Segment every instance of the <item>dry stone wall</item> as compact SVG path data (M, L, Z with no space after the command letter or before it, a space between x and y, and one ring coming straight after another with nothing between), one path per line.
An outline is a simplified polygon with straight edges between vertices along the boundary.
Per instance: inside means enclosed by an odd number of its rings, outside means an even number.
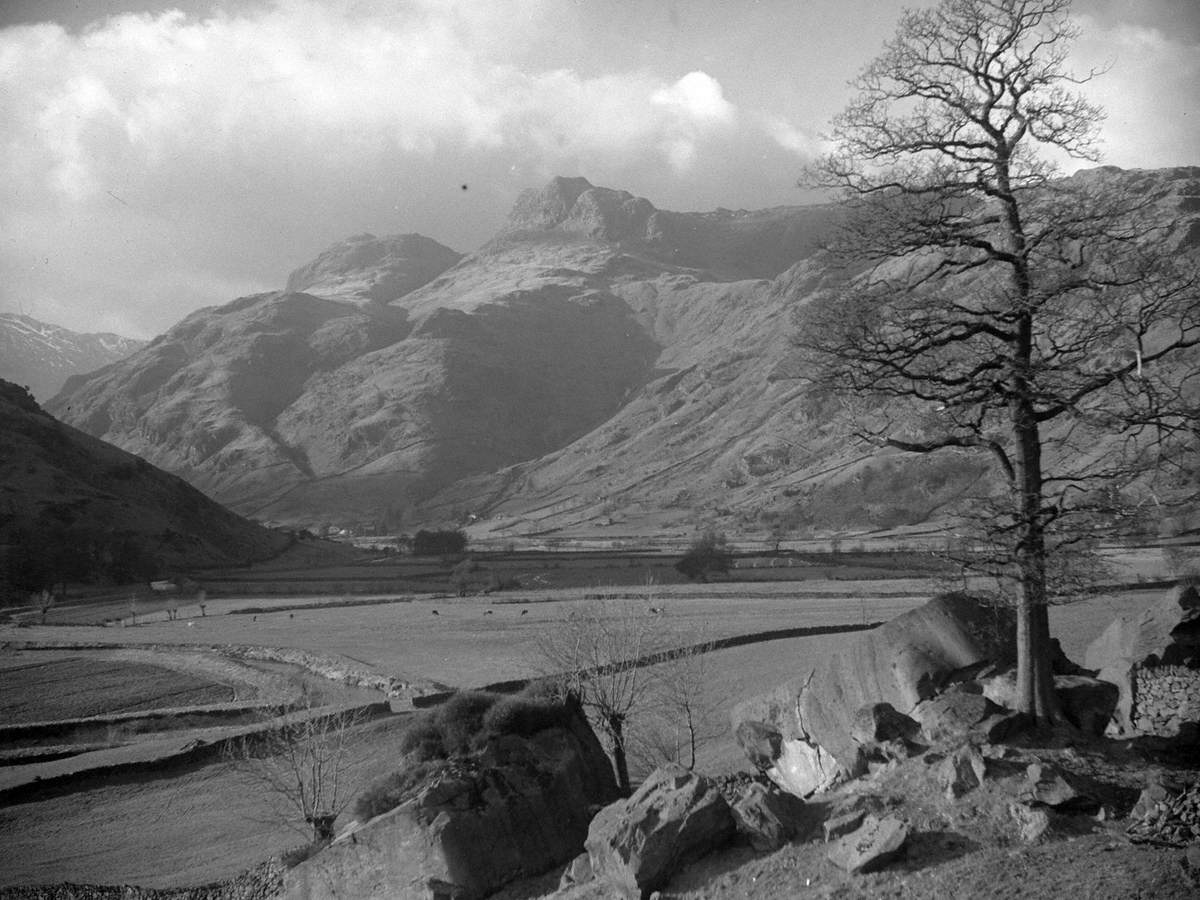
M1138 667L1135 673L1135 692L1133 724L1139 732L1169 737L1177 735L1183 723L1200 723L1200 670L1179 666L1159 666L1155 667Z
M126 885L83 885L66 883L51 885L37 885L0 888L0 900L270 900L279 896L282 888L283 866L278 860L270 860L227 881L191 888L152 889Z

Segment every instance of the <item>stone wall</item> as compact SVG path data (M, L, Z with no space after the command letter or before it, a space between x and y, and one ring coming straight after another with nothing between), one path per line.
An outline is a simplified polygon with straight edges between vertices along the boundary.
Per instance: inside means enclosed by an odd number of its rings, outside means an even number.
M1178 734L1183 723L1200 721L1200 670L1179 666L1146 666L1136 668L1134 683L1133 725L1141 733L1172 737Z
M271 860L243 873L228 881L190 888L151 889L125 885L81 885L66 883L51 885L21 886L0 888L0 900L272 900L280 895L283 881L283 866L278 860Z

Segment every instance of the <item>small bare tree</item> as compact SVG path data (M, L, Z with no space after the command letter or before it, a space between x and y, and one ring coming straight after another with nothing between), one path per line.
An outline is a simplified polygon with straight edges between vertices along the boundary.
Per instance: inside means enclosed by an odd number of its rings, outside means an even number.
M663 651L659 617L645 602L622 600L585 601L539 635L538 646L543 674L550 678L564 696L575 696L608 745L620 790L628 796L631 789L628 760L628 724L635 712L646 704L654 688L654 679L645 662Z
M665 762L676 762L690 769L695 768L699 750L725 733L729 727L723 711L727 693L723 690L713 664L716 645L712 640L695 641L695 634L685 629L673 629L672 649L667 651L665 660L654 667L651 674L655 685L646 715L647 727L639 729L639 746L648 764L655 765Z
M355 799L363 784L364 745L359 736L359 728L366 720L362 708L323 708L311 692L302 691L301 704L272 709L270 722L263 731L243 737L231 746L230 755L246 777L263 790L276 818L303 833L310 829L313 843L321 846L333 840L335 821ZM307 829L300 829L299 822L305 823Z

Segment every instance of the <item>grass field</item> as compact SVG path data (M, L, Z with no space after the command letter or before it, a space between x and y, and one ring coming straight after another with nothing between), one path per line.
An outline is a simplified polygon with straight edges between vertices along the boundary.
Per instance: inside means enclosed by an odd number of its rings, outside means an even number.
M73 657L13 665L0 665L0 716L7 724L88 717L104 714L219 703L236 699L234 688L184 673L146 664Z
M402 565L361 573L361 565L306 572L287 569L240 573L225 587L259 581L247 595L210 596L204 617L197 606L181 603L179 618L169 621L165 610L174 600L141 604L136 627L100 627L105 617L128 615L127 602L110 601L111 609L54 609L59 621L93 620L93 625L0 626L0 640L49 644L72 643L114 648L83 651L8 651L0 659L0 713L8 721L70 717L105 711L210 702L205 691L242 680L267 693L290 679L289 666L255 663L255 681L242 668L225 678L232 663L205 649L229 644L301 649L320 655L339 656L365 668L413 681L430 680L468 688L538 673L538 637L586 601L602 596L650 616L685 642L805 627L887 620L922 603L937 589L928 566L904 568L895 554L844 555L835 565L826 557L741 557L736 575L748 581L703 585L646 580L673 561L655 557L648 566L628 555L550 560L517 572L524 588L469 598L409 594L400 590ZM196 884L229 876L304 838L281 824L266 803L227 762L212 762L178 771L119 778L78 791L0 808L0 885L69 880L158 886ZM807 671L854 640L852 633L772 640L711 653L706 676L714 687L717 718L727 722L733 704ZM1080 662L1086 647L1116 616L1136 610L1163 592L1130 590L1051 610L1052 629L1070 656ZM370 761L364 781L398 766L395 745L406 718L399 716L375 724L366 732ZM746 767L728 729L701 749L699 767L711 773ZM1153 552L1132 559L1127 576L1153 577L1156 561ZM354 581L358 574L390 585L377 596L357 589L374 581ZM136 653L191 662L155 667ZM425 574L432 584L447 574L436 561ZM533 562L528 556L509 561L517 568ZM330 593L328 587L352 583L352 589ZM120 650L124 644L152 648Z

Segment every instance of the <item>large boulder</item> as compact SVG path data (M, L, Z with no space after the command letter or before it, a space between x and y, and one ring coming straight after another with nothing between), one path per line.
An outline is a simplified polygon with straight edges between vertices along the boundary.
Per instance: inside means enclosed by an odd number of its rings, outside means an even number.
M1070 722L1083 731L1097 735L1103 734L1119 703L1119 688L1111 682L1103 679L1080 674L1070 675L1055 675L1053 679L1055 691L1065 716ZM1014 709L1017 704L1016 670L1011 669L979 680L985 697L1002 707Z
M1200 595L1195 586L1180 586L1168 592L1158 602L1134 615L1116 618L1085 652L1085 667L1096 672L1099 679L1117 685L1118 693L1110 729L1116 733L1129 733L1136 730L1137 710L1137 683L1139 670L1161 666L1200 667Z
M654 771L630 798L617 801L601 810L594 818L588 832L586 845L595 877L607 883L616 894L630 898L642 898L665 885L679 868L727 842L735 833L735 822L725 797L712 781L677 764L670 764Z
M942 595L872 631L861 633L847 649L768 693L742 702L732 711L735 734L746 721L756 725L742 732L759 736L778 734L778 751L768 765L763 765L763 752L772 748L775 739L753 741L752 761L781 787L802 797L833 786L837 781L863 773L867 755L863 744L854 739L856 713L865 706L883 703L908 716L921 701L932 697L961 670L990 662L1005 663L1015 655L1013 612L961 594Z
M284 896L292 900L331 900L335 898L418 900L440 897L468 900L487 896L512 880L539 874L576 857L582 850L593 810L618 795L602 746L580 715L563 727L545 730L525 739L510 735L497 739L480 758L454 762L420 789L413 799L339 836L333 844L286 874Z
M754 849L763 852L776 850L797 837L806 826L804 803L793 795L753 781L749 784L731 808L739 833L745 837Z

